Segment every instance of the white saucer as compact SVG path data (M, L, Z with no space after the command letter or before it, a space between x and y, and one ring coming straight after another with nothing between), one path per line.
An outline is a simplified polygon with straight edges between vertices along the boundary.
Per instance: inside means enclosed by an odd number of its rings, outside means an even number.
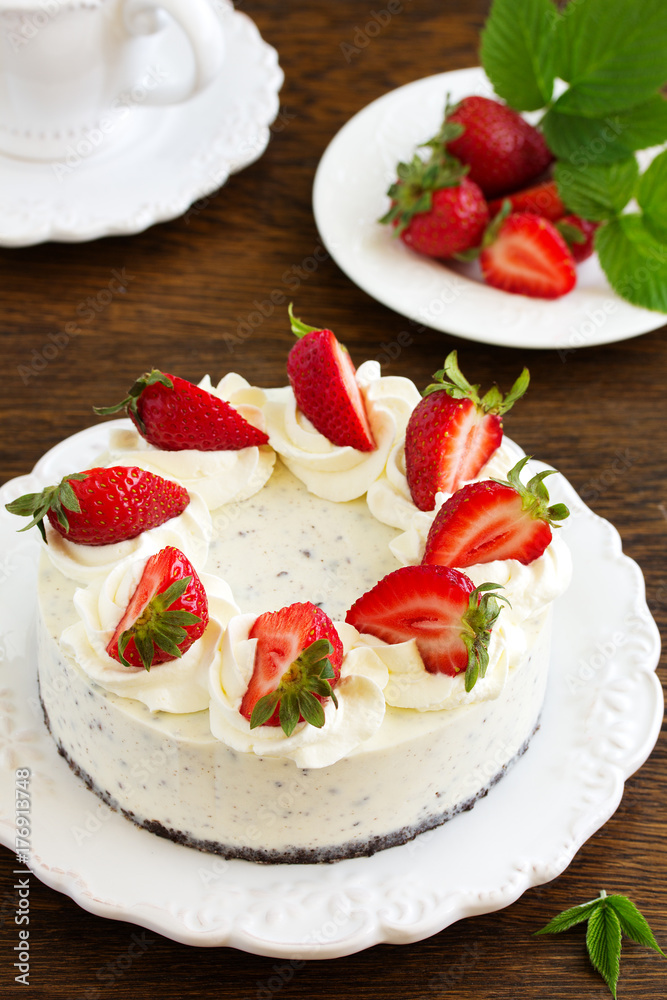
M168 108L137 107L122 136L110 136L109 149L101 149L86 159L71 158L63 164L31 163L0 155L0 245L10 247L26 246L50 240L75 242L139 232L154 224L181 216L193 203L224 185L229 175L252 163L262 154L270 138L269 126L279 110L278 95L284 77L275 50L263 41L253 21L223 0L217 0L215 7L223 23L227 50L221 74L205 91L188 102ZM166 66L179 57L182 43L176 26L165 28L162 55Z
M395 179L397 162L410 160L417 146L439 131L448 92L453 102L473 93L493 97L492 87L481 68L470 68L421 79L386 94L359 112L338 132L323 155L316 174L313 196L314 214L322 240L336 262L352 281L375 299L411 320L467 339L518 348L557 348L564 352L626 339L666 325L667 315L632 306L612 292L595 256L578 266L578 286L569 294L552 302L499 291L483 283L477 265L447 265L416 254L392 236L391 228L376 221L388 210L387 188ZM645 162L651 154L642 153Z
M562 529L573 553L574 573L570 589L556 604L552 666L541 726L526 754L473 810L407 844L363 858L326 865L260 865L217 858L160 839L112 812L72 774L45 730L37 699L34 634L36 564L41 544L37 530L17 534L16 518L4 510L5 502L57 481L73 468L87 468L108 442L109 424L90 428L60 443L42 458L31 475L4 484L0 495L0 842L15 850L15 768L31 768L30 866L38 878L97 915L135 923L192 946L232 946L251 953L284 958L332 958L350 954L382 942L404 944L424 939L460 919L506 907L530 887L552 880L566 868L581 845L613 814L621 799L624 781L646 760L659 734L663 711L662 687L655 673L659 655L659 633L646 605L643 577L637 565L622 553L617 530L589 510L561 475L549 481L553 500L567 502L573 512Z

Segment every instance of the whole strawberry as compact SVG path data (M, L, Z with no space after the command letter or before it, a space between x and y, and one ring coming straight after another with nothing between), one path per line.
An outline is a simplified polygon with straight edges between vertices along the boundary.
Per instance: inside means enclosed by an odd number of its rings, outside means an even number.
M496 596L486 592L496 590L499 585L488 583L475 588L473 582L461 572L444 566L407 566L388 574L373 588L357 600L347 614L346 621L363 633L370 634L392 645L414 639L427 672L454 675L465 673L465 690L470 691L479 676L484 677L489 660L488 646L491 630L501 609Z
M486 480L464 486L446 501L437 513L428 535L423 560L424 565L441 565L462 569L477 564L513 558L526 566L542 555L551 541L554 523L569 516L569 509L562 503L549 506L549 494L543 480L555 471L548 470L538 473L525 485L520 481L520 474L528 461L526 456L509 472L507 481Z
M574 260L579 263L589 258L594 253L594 236L601 223L583 219L582 217L572 214L560 216L556 224L556 228L567 244Z
M178 484L136 467L96 468L65 476L61 482L38 493L25 495L6 505L8 512L33 518L22 530L27 530L36 525L46 541L43 519L46 515L53 529L71 542L92 546L112 544L133 538L181 514L190 502L188 491Z
M287 360L287 372L298 407L318 431L336 446L349 446L361 451L373 451L376 447L353 363L347 350L330 330L307 326L294 316L290 303L289 312L292 331L298 339L290 351Z
M468 177L479 185L487 198L515 191L538 177L552 161L553 157L541 133L512 109L500 102L479 96L469 96L460 101L454 108L446 112L446 124L462 127L461 135L447 141L447 150L470 168Z
M505 398L495 385L483 397L479 396L479 385L471 385L458 367L457 352L453 351L447 356L443 369L433 375L435 382L424 391L424 397L412 412L406 429L405 446L406 477L413 501L420 510L433 510L437 492L454 493L462 483L475 477L501 443L503 434L502 417L528 389L529 373L525 368Z
M391 186L388 193L393 205L380 222L394 225L396 233L407 246L418 252L437 259L447 259L466 252L480 243L489 219L488 207L481 190L471 179L465 176L466 170L453 160L436 158L426 163L416 155L409 164L399 164L397 182Z
M268 435L251 424L230 404L207 391L179 377L154 369L139 378L130 389L127 397L114 406L93 408L98 415L109 415L125 410L143 437L153 446L166 451L176 451L190 449L203 451L236 450L268 443Z
M141 578L107 647L108 655L126 666L142 667L148 670L153 666L179 658L203 635L209 620L207 594L194 568L183 552L174 547L168 546L147 559Z
M251 729L262 725L281 726L286 735L290 735L300 720L319 728L323 726L325 719L322 703L330 698L338 706L333 689L339 679L343 656L343 646L333 623L323 611L309 602L292 604L276 612L267 612L256 618L248 637L257 640L252 676L240 707L241 714L249 720Z
M490 226L485 235L479 261L485 281L494 287L511 293L540 298L556 298L566 294L573 289L576 283L576 270L572 253L555 225L546 219L531 213L514 213L504 218L502 211Z

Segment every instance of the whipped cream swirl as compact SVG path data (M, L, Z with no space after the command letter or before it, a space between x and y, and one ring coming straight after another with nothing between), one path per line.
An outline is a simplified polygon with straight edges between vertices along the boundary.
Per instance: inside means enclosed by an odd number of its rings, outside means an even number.
M253 672L257 640L247 638L257 615L244 614L230 620L223 640L222 657L211 665L209 676L210 690L210 727L214 736L238 752L251 752L260 757L290 758L300 768L320 768L334 764L372 736L381 726L385 712L385 701L382 691L387 681L387 669L368 645L357 645L360 636L355 629L341 621L334 623L345 649L340 678L335 689L338 702L338 710L330 699L324 706L325 722L321 729L304 722L299 723L291 736L287 737L280 727L264 725L251 730L249 722L240 713L239 708Z
M356 372L376 446L375 451L363 452L348 446L336 446L317 430L298 408L291 386L266 391L269 402L264 407L270 442L292 473L304 483L310 492L322 498L336 502L343 502L363 496L384 471L392 447L403 437L410 414L421 397L412 381L402 377L381 377L379 363L367 360Z
M143 439L128 422L127 428L111 431L109 448L110 464L134 465L180 483L191 493L199 492L210 511L232 501L244 500L261 490L271 475L275 461L275 451L268 445L225 451L203 451L192 449L165 451L156 448ZM262 409L266 402L265 394L261 389L253 387L239 375L230 372L214 387L208 375L201 380L199 387L233 406L249 423L262 430L266 430Z
M113 694L142 702L149 710L181 714L206 710L209 704L208 675L210 669L220 658L220 641L226 624L238 611L231 590L224 581L206 574L199 574L209 602L209 623L204 633L181 658L155 665L148 671L141 667L125 667L107 654L106 648L141 578L145 563L145 557L125 559L102 580L96 580L87 589L78 589L74 596L74 604L81 620L65 629L61 637L62 644L71 651L79 667L91 680Z
M191 493L189 504L181 514L131 539L107 545L86 545L73 542L63 537L45 522L47 542L46 551L53 565L69 579L85 584L104 576L119 562L131 557L136 557L145 560L166 546L173 546L182 550L198 571L205 566L212 534L211 517L205 503L196 493Z

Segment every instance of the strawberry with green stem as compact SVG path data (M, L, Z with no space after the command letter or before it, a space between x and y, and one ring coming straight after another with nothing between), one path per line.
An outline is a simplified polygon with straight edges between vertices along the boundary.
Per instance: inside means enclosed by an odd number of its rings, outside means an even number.
M338 707L334 689L339 679L343 656L343 646L333 623L323 611L309 602L292 604L276 612L267 612L256 618L248 637L257 641L252 675L240 706L240 712L250 723L251 730L262 725L281 726L285 735L290 736L299 722L304 721L320 729L325 721L323 705L329 699Z
M24 531L36 525L46 542L46 534L43 522L46 517L55 531L71 542L92 546L113 544L133 538L180 515L191 501L187 490L180 485L137 467L114 466L107 468L95 468L65 476L57 485L43 489L42 493L26 494L5 506L10 513L31 517L30 523L20 530Z
M424 390L424 396L411 415L406 429L405 448L406 477L413 501L420 510L433 510L437 492L454 493L462 483L475 477L500 445L503 434L502 417L527 390L530 376L525 367L505 398L495 385L482 397L479 393L480 385L471 385L458 367L457 352L453 351L447 356L443 369L434 374L434 382Z
M489 663L488 647L491 631L502 608L497 601L506 599L493 593L501 586L491 582L476 587L468 577L459 571L442 566L407 566L388 574L374 587L356 601L347 614L346 621L361 633L370 634L390 644L396 644L414 639L427 672L454 676L465 673L465 690L470 692L479 677L484 677Z
M93 408L98 415L112 415L125 410L139 432L152 446L166 451L176 451L190 449L202 451L239 450L268 443L268 434L248 422L232 405L209 392L179 377L153 369L134 382L125 398L113 406Z
M509 471L507 481L485 480L464 486L446 501L437 513L428 535L423 560L423 565L441 565L463 569L476 564L509 559L528 565L544 553L552 538L552 527L570 515L565 503L549 504L549 495L544 479L556 470L537 472L525 486L519 477L530 458L524 457Z
M194 568L183 552L170 545L147 560L140 579L107 647L108 655L125 666L142 667L148 671L153 666L180 658L203 635L209 620L207 594Z
M291 303L288 310L292 331L298 339L288 354L287 370L298 408L310 421L316 429L334 445L342 447L348 446L361 451L372 451L376 448L362 393L356 378L356 371L347 349L337 339L331 330L309 326L294 316Z

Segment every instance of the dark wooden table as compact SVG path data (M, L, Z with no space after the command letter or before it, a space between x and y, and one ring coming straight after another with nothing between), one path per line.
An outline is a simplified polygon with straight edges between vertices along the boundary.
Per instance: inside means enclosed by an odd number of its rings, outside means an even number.
M27 472L47 447L94 422L90 403L116 400L137 374L154 364L193 380L237 369L259 386L282 382L291 339L283 309L266 317L249 338L233 338L240 322L273 290L293 292L299 315L334 327L358 362L375 355L410 324L357 289L322 251L311 210L311 188L317 163L330 139L352 114L386 91L423 76L476 64L479 33L489 0L404 0L364 47L354 37L382 7L352 1L246 0L240 4L278 51L286 74L281 113L266 154L184 218L129 238L114 238L81 245L49 244L21 250L0 250L1 481ZM403 947L379 946L349 958L307 963L278 989L274 961L226 949L197 950L148 933L149 944L121 974L105 978L104 966L127 953L135 927L89 915L70 900L31 878L31 987L14 984L13 955L13 854L0 850L0 899L4 900L0 969L0 994L66 998L284 998L481 998L551 1000L602 998L609 993L587 963L582 932L535 940L530 935L561 909L596 896L600 889L629 894L645 913L662 945L667 948L667 742L663 735L649 761L628 782L619 811L579 852L567 871L551 884L530 890L507 910L461 922L421 943ZM452 348L458 348L464 370L477 381L508 386L524 363L530 367L535 388L507 420L509 432L529 451L556 465L599 513L618 527L626 552L638 562L645 575L649 606L662 627L667 619L667 477L667 428L664 388L667 383L665 328L640 338L561 356L551 351L519 351L467 342L427 329L417 333L385 371L410 376L422 387ZM653 953L628 943L623 950L620 998L667 997L667 964ZM126 270L126 289L80 327L83 332L33 377L20 374L47 342L106 288L114 270ZM302 270L298 289L286 287L285 273L314 257L322 260L312 273Z

